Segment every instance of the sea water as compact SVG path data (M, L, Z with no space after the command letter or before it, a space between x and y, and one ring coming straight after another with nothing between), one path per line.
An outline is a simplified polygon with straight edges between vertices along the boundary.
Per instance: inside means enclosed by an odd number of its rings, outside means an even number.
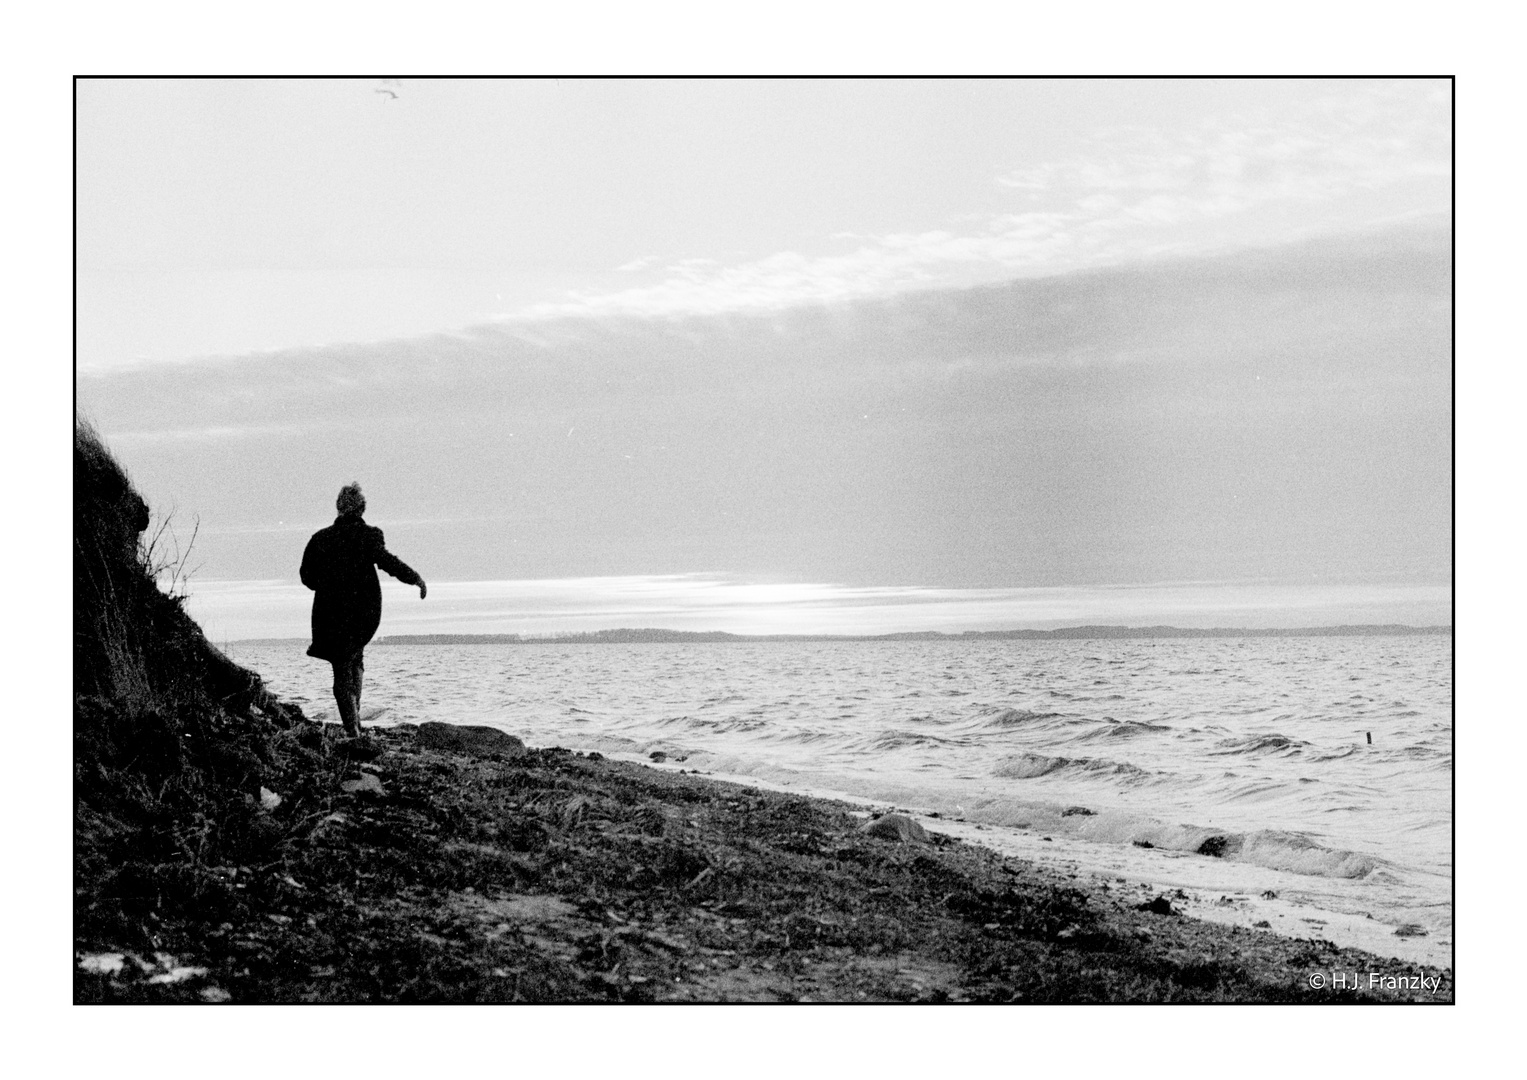
M539 747L555 745L644 760L658 751L673 766L934 812L1010 853L1063 850L1079 868L1247 896L1278 893L1291 921L1273 928L1317 937L1333 921L1368 920L1373 931L1356 943L1397 955L1447 964L1452 939L1452 642L1448 636L1326 637L1029 641L765 642L682 644L372 645L366 652L365 711L385 707L376 723L439 721L496 725ZM231 645L228 651L314 718L334 720L330 667L304 655L305 643ZM1405 951L1392 931L1409 923L1427 931Z

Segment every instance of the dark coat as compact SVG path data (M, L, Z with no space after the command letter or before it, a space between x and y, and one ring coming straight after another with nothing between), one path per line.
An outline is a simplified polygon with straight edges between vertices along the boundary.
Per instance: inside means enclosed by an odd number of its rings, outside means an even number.
M313 641L307 655L331 661L341 660L360 651L371 640L379 625L381 613L381 590L375 568L380 568L407 584L418 585L421 579L412 569L386 550L382 530L365 523L359 514L338 516L334 524L314 534L305 549L300 571L301 582L315 592L311 621Z

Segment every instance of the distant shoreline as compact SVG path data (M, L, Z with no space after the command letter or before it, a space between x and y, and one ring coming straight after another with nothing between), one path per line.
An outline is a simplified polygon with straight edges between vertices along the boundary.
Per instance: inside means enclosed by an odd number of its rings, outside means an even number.
M925 631L871 635L819 634L748 635L717 631L698 632L651 628L606 630L543 635L475 634L390 635L376 640L375 645L495 645L656 643L660 644L785 642L845 642L1047 640L1267 638L1381 636L1452 636L1453 626L1413 626L1401 624L1358 624L1323 627L1287 628L1183 628L1168 626L1135 627L1094 625L1043 630L1025 629L952 633ZM239 639L228 644L250 645L296 643L307 638Z

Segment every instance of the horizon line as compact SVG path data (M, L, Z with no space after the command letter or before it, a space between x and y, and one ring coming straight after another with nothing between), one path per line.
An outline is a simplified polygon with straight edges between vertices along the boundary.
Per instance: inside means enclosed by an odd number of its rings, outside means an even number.
M392 634L374 639L371 645L426 643L426 639L436 639L438 643L511 642L532 643L570 641L620 634L660 634L682 639L731 639L747 641L835 640L856 641L911 639L950 639L999 638L1007 636L1054 637L1106 631L1114 637L1171 635L1189 637L1234 636L1384 636L1380 631L1395 635L1454 633L1453 623L1414 624L1394 623L1341 623L1302 627L1180 627L1169 625L1083 624L1045 629L1026 627L948 632L935 630L913 630L868 634L832 633L776 634L753 634L716 630L697 631L650 627L622 627L593 630L557 631L535 634L507 633L472 633ZM229 639L227 645L307 641L308 635L298 636Z

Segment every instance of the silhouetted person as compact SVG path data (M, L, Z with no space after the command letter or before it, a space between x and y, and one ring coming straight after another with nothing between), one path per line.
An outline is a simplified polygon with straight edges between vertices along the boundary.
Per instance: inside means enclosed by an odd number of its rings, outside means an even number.
M418 586L421 600L428 594L424 580L412 569L386 550L382 530L365 523L362 516L367 504L358 484L351 483L340 490L336 503L339 515L332 525L314 534L305 549L300 571L301 582L315 592L311 621L313 642L306 653L333 664L335 700L347 734L360 734L359 714L363 680L363 650L380 625L381 591L376 571L378 567L407 584Z

